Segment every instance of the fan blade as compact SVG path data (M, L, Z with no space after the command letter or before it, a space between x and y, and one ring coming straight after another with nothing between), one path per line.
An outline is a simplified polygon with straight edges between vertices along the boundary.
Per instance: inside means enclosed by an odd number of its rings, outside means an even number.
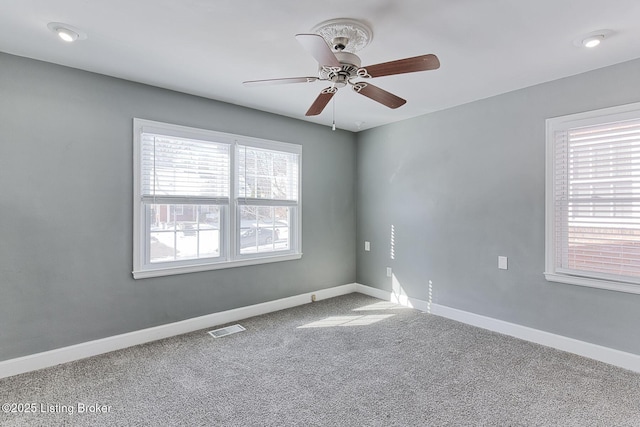
M337 91L334 87L330 87L323 90L313 103L309 109L304 116L313 116L318 115L321 113Z
M295 36L298 41L317 61L322 66L342 67L335 55L329 47L323 37L317 34L298 34Z
M319 79L316 77L292 77L294 78L289 78L271 79L261 80L247 81L243 82L243 85L248 86L252 86L275 85L279 84L302 83L307 83L314 82Z
M395 95L380 88L364 82L359 82L353 85L353 89L360 94L365 96L390 108L394 109L404 105L407 101Z
M436 55L431 54L382 63L364 67L362 67L370 77L378 77L399 74L409 73L423 71L434 70L440 68L440 63Z

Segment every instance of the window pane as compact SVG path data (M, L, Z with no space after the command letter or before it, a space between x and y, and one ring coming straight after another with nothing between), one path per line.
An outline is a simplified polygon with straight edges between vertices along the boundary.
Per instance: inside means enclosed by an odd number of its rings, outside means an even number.
M290 250L290 208L286 207L240 206L240 228L239 245L241 254L261 253L270 252Z
M203 205L147 204L147 211L150 237L149 262L154 263L181 260L208 258L220 256L220 212L221 208L216 205Z
M161 232L157 231L155 232L151 232L150 237L150 262L163 262L175 260L175 232Z
M216 206L199 206L199 238L198 242L199 246L199 257L216 257L220 256L220 245L221 241L220 236L220 207Z

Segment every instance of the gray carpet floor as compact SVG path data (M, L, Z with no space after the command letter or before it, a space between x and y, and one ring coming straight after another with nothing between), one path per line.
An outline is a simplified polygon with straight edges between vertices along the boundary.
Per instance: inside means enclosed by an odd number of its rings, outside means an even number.
M34 372L0 380L0 402L37 403L37 413L0 413L1 426L103 425L120 426L522 426L640 426L640 375L609 365L398 306L359 294L353 294L240 321L247 331L216 339L200 331ZM97 404L107 406L102 413L87 412ZM74 413L60 413L66 407L73 407Z

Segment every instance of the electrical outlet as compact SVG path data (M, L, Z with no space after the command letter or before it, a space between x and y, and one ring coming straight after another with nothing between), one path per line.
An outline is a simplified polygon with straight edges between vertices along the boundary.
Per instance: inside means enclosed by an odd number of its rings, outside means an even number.
M311 296L311 301L314 302L316 301L316 296L317 295L313 294Z
M392 268L388 267L386 269L386 273L387 277L392 277Z

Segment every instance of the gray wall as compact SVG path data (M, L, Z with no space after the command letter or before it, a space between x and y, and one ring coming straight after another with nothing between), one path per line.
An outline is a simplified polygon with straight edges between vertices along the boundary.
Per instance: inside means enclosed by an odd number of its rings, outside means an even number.
M544 271L544 120L549 117L640 101L639 60L513 92L355 135L295 120L174 92L0 53L0 361L198 316L356 281L382 289L392 290L384 269L389 265L408 296L428 300L431 280L433 302L630 352L640 354L640 296L545 282ZM133 281L132 276L132 117L303 144L303 259L296 261ZM509 271L497 270L497 255L509 256ZM372 252L363 252L364 239L372 241ZM394 259L390 259L392 226Z
M409 296L429 301L429 280L431 284L431 302L634 353L640 354L640 295L615 292L547 282L544 278L544 232L545 118L640 101L640 60L630 62L543 84L364 132L358 133L357 282L390 291L392 280L386 277L386 266L392 268L398 282ZM497 269L497 255L509 256L508 271ZM391 259L391 225L395 230L393 242L394 259ZM364 240L371 240L371 252L364 252Z
M356 158L354 134L218 102L50 64L0 53L0 360L12 358L212 313L299 294L355 281L355 172ZM294 261L142 280L132 280L132 117L303 144L303 259Z

